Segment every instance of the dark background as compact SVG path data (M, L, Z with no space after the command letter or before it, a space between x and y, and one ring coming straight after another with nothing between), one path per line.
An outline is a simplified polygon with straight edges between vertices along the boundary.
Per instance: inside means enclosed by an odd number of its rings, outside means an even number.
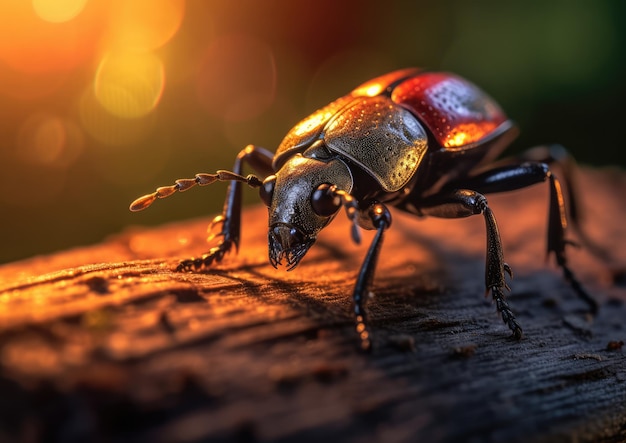
M65 0L81 11L60 21L41 11L43 0L0 6L0 219L0 263L79 245L93 243L130 225L149 225L219 212L226 184L218 184L159 202L144 213L131 214L127 206L136 197L197 173L231 168L235 154L249 142L274 150L290 127L311 112L368 79L394 69L411 66L453 71L475 82L496 99L523 131L510 152L543 143L562 143L585 165L626 165L622 136L625 70L626 8L623 1L414 1L410 2L338 1L297 2L288 0L254 1L149 0L145 1ZM255 192L248 192L245 201L255 202ZM104 62L117 59L116 71Z

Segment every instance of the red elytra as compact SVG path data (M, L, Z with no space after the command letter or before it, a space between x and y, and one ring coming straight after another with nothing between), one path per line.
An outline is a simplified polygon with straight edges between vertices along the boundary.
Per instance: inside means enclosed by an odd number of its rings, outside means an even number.
M492 98L468 81L462 78L449 73L431 72L425 72L404 80L392 90L391 98L394 102L407 106L428 128L441 146L446 149L461 149L484 139L495 133L499 126L508 120L503 111Z

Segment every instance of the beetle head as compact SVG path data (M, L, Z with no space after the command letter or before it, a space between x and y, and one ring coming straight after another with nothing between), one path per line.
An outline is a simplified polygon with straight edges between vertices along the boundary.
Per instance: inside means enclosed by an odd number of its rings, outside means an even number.
M266 178L260 189L260 196L269 209L269 230L268 235L270 263L275 267L284 263L289 271L297 265L315 241L318 233L333 219L341 206L341 199L330 190L338 189L347 192L351 192L353 180L350 170L341 160L333 159L326 160L306 157L301 154L296 154L287 161L276 174Z

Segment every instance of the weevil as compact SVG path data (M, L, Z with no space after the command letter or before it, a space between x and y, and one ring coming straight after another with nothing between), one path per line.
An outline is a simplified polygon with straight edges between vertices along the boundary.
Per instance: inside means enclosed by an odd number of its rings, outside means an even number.
M391 225L390 207L422 217L458 218L479 215L484 217L487 238L485 284L503 320L517 340L522 337L522 329L505 298L508 287L504 274L512 276L511 269L504 260L502 244L495 217L484 195L518 189L542 182L549 184L547 252L554 257L565 278L594 313L597 309L597 302L585 289L568 265L565 249L566 209L561 184L548 165L557 161L566 166L569 158L563 149L556 147L535 148L525 155L494 161L518 134L517 128L493 99L471 82L455 74L410 68L392 72L370 80L304 119L289 131L274 154L260 146L248 145L237 155L232 171L220 170L214 173L199 173L193 178L176 180L174 185L162 187L134 201L129 208L133 211L143 210L159 198L167 197L176 192L221 181L230 181L222 214L213 220L213 225L221 225L218 244L201 257L182 260L177 271L198 271L220 261L240 240L243 184L256 188L269 213L268 240L271 266L284 265L289 270L297 266L315 241L318 234L343 208L351 222L351 237L354 242L360 243L359 228L376 231L357 276L352 295L356 328L361 348L368 350L372 345L366 306L385 232ZM570 215L575 218L575 198L569 192ZM244 164L250 167L258 174L243 175ZM570 182L568 168L564 166L564 184Z

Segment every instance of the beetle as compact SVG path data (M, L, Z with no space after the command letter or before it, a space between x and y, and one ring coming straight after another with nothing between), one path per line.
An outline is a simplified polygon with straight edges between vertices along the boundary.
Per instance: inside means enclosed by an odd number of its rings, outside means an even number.
M384 235L391 224L390 206L421 217L457 218L478 215L484 216L487 237L485 283L503 320L517 340L522 337L522 329L505 298L507 287L505 273L512 277L511 267L505 262L496 220L484 194L509 191L548 181L550 192L547 241L547 255L553 254L567 281L594 313L598 304L581 284L568 265L565 249L566 212L562 187L548 164L555 162L567 165L568 156L562 148L538 148L525 155L493 162L518 134L517 128L493 99L471 82L452 73L409 68L395 71L370 80L307 117L289 131L274 154L261 147L249 145L237 155L232 171L219 170L214 173L200 173L189 179L180 179L134 201L130 207L131 211L143 210L156 200L193 187L208 185L218 181L230 181L222 214L213 219L212 226L221 225L218 244L200 257L180 261L177 271L198 271L220 261L234 247L239 248L243 184L256 188L269 213L268 241L271 266L285 265L288 271L297 266L315 241L318 234L343 208L352 224L351 237L354 242L360 243L359 228L376 231L357 276L352 296L356 326L361 348L369 350L373 342L368 325L366 305ZM244 164L253 168L259 175L242 175ZM575 222L575 199L570 191L571 215ZM564 184L570 182L568 168L561 168L565 171Z

